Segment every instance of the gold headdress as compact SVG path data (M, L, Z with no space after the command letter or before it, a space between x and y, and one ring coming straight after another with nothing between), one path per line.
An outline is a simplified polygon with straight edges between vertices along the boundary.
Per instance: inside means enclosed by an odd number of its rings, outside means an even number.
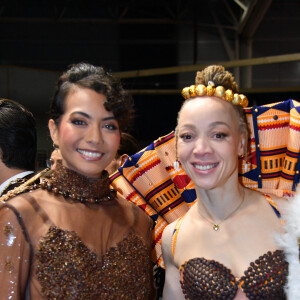
M211 81L209 81L207 86L200 84L196 86L197 85L192 85L188 87L183 88L181 95L186 99L193 97L202 96L214 96L222 99L235 105L239 105L243 107L247 107L248 103L248 100L246 96L242 94L235 93L230 89L225 90L224 86L219 86L215 87L215 84Z

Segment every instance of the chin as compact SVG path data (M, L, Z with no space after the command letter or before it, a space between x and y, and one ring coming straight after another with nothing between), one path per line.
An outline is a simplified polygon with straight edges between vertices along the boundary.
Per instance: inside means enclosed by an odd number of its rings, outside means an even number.
M198 183L196 179L195 181L192 180L197 188L199 188L205 190L211 190L217 187L217 184L215 183L210 181L209 183L201 182L198 181Z
M91 178L96 178L100 177L104 169L92 171L90 168L87 170L82 170L80 173L86 177Z

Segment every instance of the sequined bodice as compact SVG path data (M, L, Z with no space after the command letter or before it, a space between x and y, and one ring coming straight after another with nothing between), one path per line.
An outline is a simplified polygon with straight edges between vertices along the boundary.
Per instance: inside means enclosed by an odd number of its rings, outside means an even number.
M240 287L249 299L270 299L274 300L285 299L283 287L287 279L288 269L288 263L285 261L283 251L278 250L274 252L269 252L259 258L250 264L249 268L245 271L243 276L239 279L235 278L230 269L216 261L203 258L197 258L191 259L181 266L181 281L182 289L187 298L191 300L198 299L234 299Z
M44 186L10 199L0 205L0 299L29 299L33 300L48 299L67 300L132 299L150 300L152 293L151 277L152 267L150 256L151 234L152 223L150 218L139 208L118 195L110 189L107 174L97 180L89 180L59 165L60 172L55 172L46 178Z
M86 247L75 233L59 229L58 227L52 226L46 236L40 241L38 250L36 256L36 275L42 287L43 293L48 299L120 299L148 299L150 292L149 284L150 280L148 250L139 237L133 233L130 234L117 244L117 246L110 249L101 257L97 257L97 255ZM129 276L131 284L128 284Z

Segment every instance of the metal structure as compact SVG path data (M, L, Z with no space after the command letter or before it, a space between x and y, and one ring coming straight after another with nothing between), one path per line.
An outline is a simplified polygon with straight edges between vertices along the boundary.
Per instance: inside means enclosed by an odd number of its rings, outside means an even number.
M291 48L288 52L253 53L253 45L257 31L271 7L291 6L291 12L297 9L297 1L291 0L185 0L92 0L88 1L78 0L1 0L0 5L0 22L2 30L0 34L0 66L6 66L5 74L7 90L12 90L11 66L31 68L38 70L62 72L70 63L82 60L107 66L118 76L129 82L130 88L150 90L159 80L154 78L155 83L151 83L152 78L140 80L138 78L148 76L158 76L188 72L192 72L214 62L220 62L228 67L232 67L236 79L240 86L248 89L253 87L253 71L252 66L269 61L272 56L277 57L276 63L288 61L299 61L297 54L300 50ZM203 35L209 33L217 41L217 46L212 43L210 47L218 47L223 49L212 56L209 50L202 50L203 43L211 42ZM185 39L192 51L179 57L178 52L179 44ZM168 88L177 88L173 77L167 82L159 83L162 92ZM188 56L189 62L185 61ZM183 32L179 33L181 27Z

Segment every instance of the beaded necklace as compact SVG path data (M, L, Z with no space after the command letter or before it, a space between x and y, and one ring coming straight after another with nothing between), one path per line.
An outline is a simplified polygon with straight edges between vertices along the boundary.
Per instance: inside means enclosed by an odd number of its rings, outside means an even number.
M55 195L61 195L65 198L75 202L85 203L90 204L94 204L106 202L111 200L116 197L116 191L110 188L109 181L109 176L106 170L103 171L100 178L94 179L88 178L73 171L64 167L59 161L56 167L49 179L42 179L41 188L47 190Z

